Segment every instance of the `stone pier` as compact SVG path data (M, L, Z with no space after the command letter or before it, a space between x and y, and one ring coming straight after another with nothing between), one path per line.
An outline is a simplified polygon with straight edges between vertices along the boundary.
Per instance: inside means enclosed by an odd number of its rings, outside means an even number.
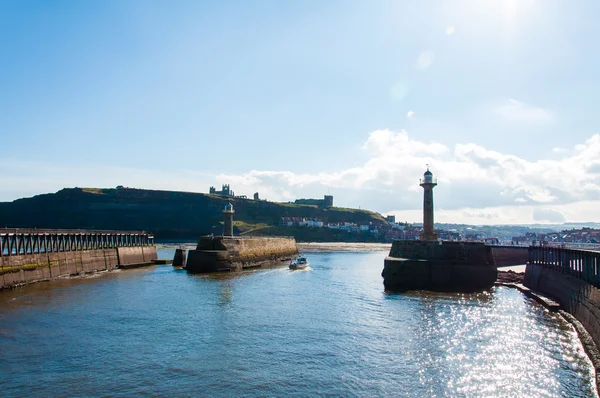
M497 269L494 262L490 247L482 243L470 242L407 241L398 240L393 242L389 255L385 260L382 274L386 290L396 291L419 290L471 292L480 291L492 287L497 277Z
M141 231L110 231L62 230L0 229L0 289L9 288L45 280L110 270L117 268L128 268L150 264L158 258L152 234Z

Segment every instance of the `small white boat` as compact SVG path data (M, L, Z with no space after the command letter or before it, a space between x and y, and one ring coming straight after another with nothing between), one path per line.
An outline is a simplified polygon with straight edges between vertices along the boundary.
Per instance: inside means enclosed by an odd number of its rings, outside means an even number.
M309 265L309 263L305 256L299 256L295 258L290 262L289 269L294 270L307 268Z

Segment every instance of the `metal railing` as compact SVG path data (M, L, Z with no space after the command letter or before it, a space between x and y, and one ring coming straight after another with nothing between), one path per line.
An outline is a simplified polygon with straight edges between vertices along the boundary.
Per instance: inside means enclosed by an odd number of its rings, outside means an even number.
M554 247L532 247L529 247L529 263L539 265L578 278L600 289L600 253L591 251Z
M129 247L150 246L154 245L154 236L146 231L118 231L96 230L62 230L40 229L23 229L5 228L0 230L0 256L12 256L30 254L101 249L121 247Z

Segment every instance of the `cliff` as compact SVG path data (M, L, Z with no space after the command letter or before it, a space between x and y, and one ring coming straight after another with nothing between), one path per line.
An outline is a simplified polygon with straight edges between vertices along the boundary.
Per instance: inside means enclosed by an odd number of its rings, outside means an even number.
M121 188L110 189L88 188L65 188L55 193L38 195L33 197L0 203L0 226L22 228L62 228L144 230L154 232L156 240L181 240L186 239L197 240L199 236L212 233L221 234L223 217L221 211L227 202L231 202L235 209L235 233L259 227L279 225L281 217L304 217L317 218L327 222L353 222L358 223L383 222L381 215L363 210L336 208L318 208L317 206L282 203L236 198L226 198L214 195L198 193Z

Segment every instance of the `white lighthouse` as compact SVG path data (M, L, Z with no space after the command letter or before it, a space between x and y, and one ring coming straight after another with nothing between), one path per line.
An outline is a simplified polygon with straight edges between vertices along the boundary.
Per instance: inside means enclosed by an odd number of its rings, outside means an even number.
M222 212L224 216L224 221L223 236L233 236L233 215L235 212L231 203L228 203L224 208Z

